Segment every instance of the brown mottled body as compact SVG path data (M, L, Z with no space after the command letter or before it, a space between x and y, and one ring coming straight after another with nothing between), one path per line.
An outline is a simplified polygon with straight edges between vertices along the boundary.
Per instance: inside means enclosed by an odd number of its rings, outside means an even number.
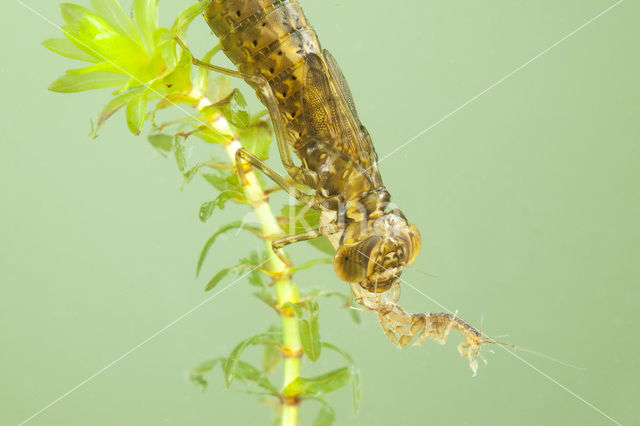
M224 52L241 72L263 76L272 88L277 100L281 116L291 141L298 143L305 139L306 129L302 112L303 70L306 56L311 53L322 53L315 31L310 27L299 3L290 1L268 0L213 0L206 11L205 18L214 32L219 38Z
M419 252L421 241L418 229L409 223L400 210L388 208L391 197L383 185L377 166L377 157L368 132L360 122L346 80L332 55L322 48L299 3L293 0L212 0L205 10L205 19L220 40L223 51L237 67L243 78L256 89L259 99L269 108L283 164L294 181L314 190L313 196L299 192L273 170L249 153L241 149L235 154L238 161L245 161L259 168L300 201L323 211L319 229L285 237L273 243L274 253L287 244L324 235L328 237L335 249L334 268L339 278L350 283L356 301L366 308L377 312L384 332L394 344L403 347L412 342L419 345L429 337L444 343L451 328L461 332L465 339L459 347L461 354L468 357L475 372L477 364L473 358L483 343L489 343L471 326L455 316L447 314L407 314L398 304L400 276L405 266L413 262ZM293 165L289 151L293 151L301 161L299 166Z
M296 173L290 173L294 180L315 190L317 202L335 211L339 203L360 198L364 194L375 189L384 190L375 162L375 153L368 134L355 115L355 108L348 104L349 124L332 132L342 137L323 141L318 136L319 132L331 133L331 129L322 129L327 120L321 117L314 121L309 113L318 110L310 105L305 115L305 90L308 102L331 102L326 97L326 92L310 93L315 88L309 85L310 74L322 67L317 78L326 78L328 83L327 91L345 89L330 72L326 64L328 52L322 50L315 32L306 18L300 4L294 1L272 0L213 0L205 11L205 18L214 32L219 38L224 52L242 73L263 77L272 88L289 145L302 162ZM253 82L248 81L257 91L259 97L264 101L264 95ZM308 66L312 61L315 68Z

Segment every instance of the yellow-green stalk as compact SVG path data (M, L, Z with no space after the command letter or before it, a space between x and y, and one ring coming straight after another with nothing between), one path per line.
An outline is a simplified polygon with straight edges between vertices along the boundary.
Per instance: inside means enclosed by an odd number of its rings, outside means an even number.
M274 284L277 304L276 309L281 319L283 340L281 350L283 358L283 375L282 390L292 381L300 376L300 362L303 352L295 311L288 305L298 302L298 292L297 287L287 272L287 266L277 257L272 252L269 237L282 235L282 228L278 225L259 180L252 169L245 172L246 183L243 188L249 204L253 209L259 221L263 236L267 239L266 248L268 261L264 264L264 269L274 277ZM297 397L293 398L281 396L282 410L282 426L297 426L299 401ZM215 121L209 124L214 130L224 134L229 134L229 126L225 119L219 115ZM233 140L224 146L232 164L235 162L235 153L241 146L241 141ZM202 98L196 108L201 109L211 104L206 98Z

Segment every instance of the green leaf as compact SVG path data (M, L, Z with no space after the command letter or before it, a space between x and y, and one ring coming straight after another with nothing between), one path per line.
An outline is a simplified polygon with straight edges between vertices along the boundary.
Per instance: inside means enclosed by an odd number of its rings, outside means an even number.
M106 61L102 61L85 67L83 68L66 70L68 74L86 74L100 72L110 73L117 74L122 74L116 65L110 62Z
M268 122L262 121L258 121L258 122L245 129L240 130L238 137L242 145L250 152L259 158L263 160L267 159L269 153L270 145L273 135L271 126Z
M83 61L95 63L99 61L94 57L86 53L73 44L68 39L64 38L52 38L42 42L43 46L52 51L58 54L66 57Z
M316 301L311 301L306 304L308 308L308 320L303 319L299 309L296 310L296 315L298 318L298 325L300 337L304 352L311 361L315 362L320 356L322 346L320 341L319 324L318 305Z
M250 115L248 111L246 100L238 89L234 89L229 96L211 105L213 107L220 111L230 124L240 129L246 129L251 124Z
M298 271L307 269L319 264L332 264L333 262L333 258L322 258L320 259L314 259L307 262L303 264L296 266L293 267L289 269L289 273L293 273Z
M181 12L176 19L171 29L172 34L176 36L182 36L186 31L189 24L199 15L207 8L211 0L203 0L205 1L200 1L188 7Z
M320 409L312 425L313 426L329 426L333 424L335 420L335 411L327 402L320 398L312 398L321 403Z
M201 387L203 391L207 388L208 382L204 378L204 374L208 372L214 368L218 363L226 361L224 358L215 358L203 362L192 368L189 375L189 378L191 382Z
M319 376L308 378L298 377L289 383L282 392L286 396L310 395L311 396L327 394L335 391L343 387L348 383L350 377L348 367L343 367Z
M244 196L240 193L235 191L224 191L217 196L214 200L203 203L200 207L199 212L199 217L202 222L206 222L210 217L215 209L216 208L220 209L224 209L226 203L229 199L236 198L240 198Z
M334 296L340 299L344 302L343 307L347 309L350 316L355 323L359 324L361 321L359 314L359 310L351 308L351 297L343 293L335 291L330 292L324 291L313 290L312 292L305 296L305 299L312 299L320 296L325 297L329 297Z
M139 68L149 60L148 56L141 45L121 34L103 19L90 13L84 13L75 23L66 25L62 28L67 38L76 46L87 53L103 61L113 62L122 73L136 75Z
M240 360L238 360L235 367L234 374L234 378L239 380L252 382L274 394L278 394L278 389L274 386L263 372L250 364Z
M88 74L79 74L67 72L52 83L50 85L48 89L55 92L64 93L70 93L112 87L122 86L128 81L128 77L123 75L103 72L96 72Z
M218 75L211 78L212 81L207 85L206 96L209 100L216 101L227 96L231 93L231 81L229 77L225 75Z
M201 126L194 134L204 140L205 142L219 144L226 144L232 141L234 136L230 133L227 134L223 133L216 129L210 128L206 126Z
M136 87L125 92L115 97L106 105L98 116L96 130L95 128L94 133L103 125L105 121L121 108L129 103L133 99L141 95L146 89L146 87Z
M275 307L277 304L277 302L272 293L265 288L262 288L252 293L253 295L266 304L271 307Z
M352 384L353 406L354 414L357 414L359 410L360 404L361 386L360 371L353 359L350 355L336 346L327 342L322 342L322 346L334 351L341 355L345 360L347 362L347 366L349 370L350 379Z
M283 417L283 413L282 404L276 404L273 411L273 416L271 425L274 426L281 426Z
M195 176L203 165L202 163L199 163L194 166L188 170L183 173L183 179L184 177L183 185L186 184L190 183Z
M184 49L176 66L167 76L163 78L162 83L164 87L169 88L172 93L182 93L186 94L192 90L191 77L192 61L191 63L192 58L189 52Z
M335 254L335 250L331 244L326 236L322 236L308 241L310 245L322 252L326 254L333 255Z
M272 345L265 345L263 355L263 369L268 372L274 371L277 367L282 359L282 354L280 350L276 347Z
M255 250L253 250L248 257L240 259L240 263L253 268L248 276L249 282L252 285L261 288L266 287L262 281L262 274L258 268L267 261L266 253L259 253ZM256 229L246 225L242 228L250 231L255 233Z
M173 136L166 134L154 134L148 136L148 141L163 157L167 157L168 153L172 150L173 142Z
M173 70L177 64L176 43L172 36L171 32L167 28L159 27L154 34L154 38L156 49L160 54L163 60L166 64L168 70Z
M61 3L60 8L62 17L66 24L71 25L76 25L82 17L86 14L91 14L91 10L85 7L78 5L70 3Z
M220 281L232 272L234 272L235 267L227 267L229 268L224 268L215 274L210 280L207 284L205 288L205 292L210 290L214 288Z
M242 227L243 223L241 220L239 220L227 224L220 227L206 242L200 254L197 265L196 272L196 278L199 275L201 268L210 248L211 248L218 237L223 234L233 229L237 229Z
M306 205L300 204L285 204L281 209L281 216L287 219L285 226L287 233L297 233L307 231L318 227L320 212L321 211L313 209Z
M184 144L186 137L184 134L175 134L173 140L173 148L174 154L179 171L182 173L186 170L186 148Z
M355 309L351 309L349 306L348 310L351 318L356 324L360 324L361 323L361 319L359 311Z
M249 273L248 279L250 284L255 286L258 287L264 287L264 282L263 284L261 272L257 268Z
M134 0L132 7L132 13L142 36L146 51L150 55L155 51L155 43L154 34L158 26L158 0Z
M203 177L216 189L221 192L226 191L233 190L239 187L240 183L240 179L235 173L219 171L215 173L202 173Z
M282 334L278 331L269 331L267 332L258 334L242 341L233 349L226 362L224 368L225 383L227 388L230 386L234 378L239 359L242 354L248 346L262 344L273 345L277 345L281 344Z
M123 9L117 0L91 0L92 5L97 14L123 35L134 41L139 40L139 35L133 23L127 14Z
M126 115L127 124L130 131L136 136L140 134L143 125L146 117L147 103L147 98L144 93L142 95L134 98L127 104Z
M208 74L209 70L204 67L198 67L196 73L196 77L194 80L194 87L196 90L204 95L206 93L208 81ZM206 63L209 63L213 57L217 52L221 50L221 44L218 44L203 56L201 60Z
M313 209L306 205L298 204L293 205L287 204L281 208L281 216L285 218L284 229L287 233L292 234L307 231L307 230L317 228L321 211ZM328 240L325 236L323 236L307 241L315 248L326 254L332 255L336 252Z

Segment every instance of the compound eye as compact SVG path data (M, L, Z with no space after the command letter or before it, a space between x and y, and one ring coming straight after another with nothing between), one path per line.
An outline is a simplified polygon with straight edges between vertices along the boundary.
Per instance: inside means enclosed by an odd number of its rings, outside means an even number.
M363 241L353 245L340 247L336 252L333 263L335 271L339 278L347 282L361 282L372 272L375 258L375 253L382 239L378 236L371 236Z
M410 241L410 250L408 255L407 264L411 264L416 258L419 253L421 246L421 236L419 231L413 224L409 228L408 234Z

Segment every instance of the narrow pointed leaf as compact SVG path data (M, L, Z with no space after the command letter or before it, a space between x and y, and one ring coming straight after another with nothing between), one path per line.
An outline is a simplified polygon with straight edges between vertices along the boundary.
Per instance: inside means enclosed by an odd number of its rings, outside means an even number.
M323 346L336 352L342 356L345 360L347 362L347 366L349 370L350 379L352 384L353 408L354 415L358 413L360 405L361 385L360 371L353 359L350 355L336 346L332 344L326 342L322 342Z
M170 89L172 93L181 92L185 94L191 91L192 87L191 80L192 58L189 52L185 50L183 50L179 61L175 68L162 80L164 86Z
M207 89L208 75L209 70L204 67L198 67L196 72L196 76L194 80L194 87L196 90L204 95ZM206 63L209 63L214 55L221 50L221 46L222 45L218 44L203 56L201 60Z
M306 205L298 204L285 204L281 210L281 215L287 220L285 225L287 233L296 233L306 231L313 228L317 228L319 223L320 211L313 209Z
M286 219L285 226L286 233L296 233L306 231L313 228L317 228L319 220L320 214L319 210L312 209L305 205L298 204L292 205L286 204L281 210L281 215ZM336 252L325 236L322 236L308 241L312 246L324 253L332 255Z
M61 13L63 19L67 25L76 25L81 18L86 14L91 14L91 10L85 7L78 5L70 3L63 3L60 5Z
M117 0L91 0L92 5L97 14L110 24L123 35L135 42L139 37L138 33L132 21Z
M50 84L48 89L55 92L64 93L69 93L113 87L123 86L128 80L127 76L112 73L94 72L96 73L83 74L66 73Z
M348 308L350 317L354 322L354 323L359 324L361 323L361 319L359 311L355 309Z
M139 135L140 133L146 117L147 103L147 98L144 94L134 98L127 104L126 115L127 124L130 131L135 135Z
M274 394L278 394L278 389L273 385L265 374L257 368L246 362L238 360L235 367L234 374L234 378L247 382L252 382Z
M282 354L280 350L276 347L272 345L265 345L263 355L263 369L268 372L274 371L277 367L282 359Z
M245 129L249 127L251 121L247 106L246 100L238 89L234 89L229 96L211 105L213 107L220 111L230 124L240 129Z
M214 173L203 173L203 177L216 189L222 192L236 189L240 184L240 180L237 174L230 172L219 171Z
M303 319L299 308L296 312L296 316L298 317L298 324L300 337L304 352L311 361L315 362L320 356L322 345L321 345L319 329L318 308L318 304L314 301L310 301L307 305L309 308L308 312L309 318L308 320Z
M100 72L105 73L122 74L116 65L110 62L106 61L102 61L86 67L77 69L71 69L67 71L67 73L76 75L81 74L86 74Z
M197 163L196 165L192 167L188 170L183 173L183 179L184 177L183 185L191 182L193 178L197 175L200 169L203 165L202 163Z
M171 32L167 28L161 27L154 32L154 42L156 49L160 50L160 54L167 66L168 70L172 70L177 64L176 43L172 36Z
M351 308L351 304L352 300L351 300L350 296L340 292L322 292L318 294L311 294L310 297L322 296L329 297L334 296L342 300L344 303L343 307L348 309L349 314L352 319L355 323L360 324L361 320L360 318L359 311Z
M334 255L335 250L329 241L326 236L322 236L308 241L310 245L311 245L318 250L326 254Z
M273 137L271 126L268 122L260 121L247 128L240 130L238 136L241 143L247 150L259 158L263 160L267 159L269 153L271 141Z
M68 39L64 38L52 38L42 42L43 46L52 51L62 56L83 61L97 63L98 59L86 53L73 44Z
M262 273L259 268L268 260L265 252L260 253L254 249L247 258L241 258L240 263L250 267L253 269L249 272L248 279L250 284L261 289L266 289L265 285L262 279ZM242 229L249 231L255 234L259 234L260 230L248 225L244 224L243 225Z
M234 271L234 267L227 267L229 268L224 268L214 275L207 284L204 291L208 291L212 289L223 279L232 272Z
M179 36L183 35L186 31L189 24L199 15L204 11L209 4L211 0L203 0L205 1L200 1L188 7L181 12L176 19L171 29L172 34Z
M132 99L141 95L146 89L145 87L137 87L129 90L115 97L106 105L98 116L96 128L94 132L98 130L104 123L105 121L121 108L128 104Z
M235 191L226 191L219 194L214 200L203 203L200 207L199 212L199 217L202 222L206 222L211 216L213 212L216 208L221 209L225 209L225 203L230 199L244 196L240 193Z
M207 85L206 97L214 102L227 96L231 93L231 80L229 76L223 75L215 75L215 74L211 76L211 83Z
M311 361L315 362L319 358L321 346L320 343L318 325L317 321L313 322L305 320L299 320L298 324L301 341L305 354Z
M199 211L199 218L202 222L206 222L209 219L213 212L215 208L216 204L216 200L212 200L204 203L200 206Z
M205 142L219 144L227 144L233 140L233 135L229 132L220 132L219 130L203 126L194 134L204 140Z
M210 248L212 247L218 237L223 234L233 229L237 229L242 227L243 223L240 219L239 221L235 221L228 224L224 225L217 230L206 242L200 254L197 265L196 272L196 277L199 275L201 268L208 253Z
M328 426L332 425L335 421L335 411L327 402L320 398L312 398L321 404L320 410L319 410L317 415L312 424L312 426Z
M158 0L134 0L132 7L132 11L133 15L141 34L147 52L150 56L155 49L154 34L158 26Z
M233 380L239 359L242 354L248 346L260 344L276 345L281 344L282 336L280 332L272 331L258 334L242 341L234 348L228 358L224 368L225 381L227 388L230 386Z
M124 73L135 75L138 69L149 59L142 45L121 34L103 19L90 13L85 13L74 25L64 25L63 30L68 39L80 49L101 60L112 62Z
M168 153L172 150L173 142L173 136L166 134L155 134L148 136L148 141L162 156L167 157Z
M204 391L208 384L207 380L204 378L204 374L210 371L219 363L225 361L224 358L215 358L203 362L192 368L189 375L189 380L193 383L201 387L203 391Z
M303 270L308 269L316 265L321 264L332 264L333 262L333 258L323 258L319 259L314 259L297 266L295 266L289 269L289 272L292 273Z
M335 391L343 387L348 383L350 377L348 367L344 367L319 376L309 378L299 377L295 379L286 386L282 393L287 396L309 395L310 396L327 394Z
M277 302L273 295L272 295L270 291L266 290L265 288L261 288L261 289L257 291L252 293L257 298L262 301L269 306L274 307L276 306Z
M186 148L184 144L185 137L181 134L175 134L173 141L173 148L174 154L178 168L181 173L186 169Z

